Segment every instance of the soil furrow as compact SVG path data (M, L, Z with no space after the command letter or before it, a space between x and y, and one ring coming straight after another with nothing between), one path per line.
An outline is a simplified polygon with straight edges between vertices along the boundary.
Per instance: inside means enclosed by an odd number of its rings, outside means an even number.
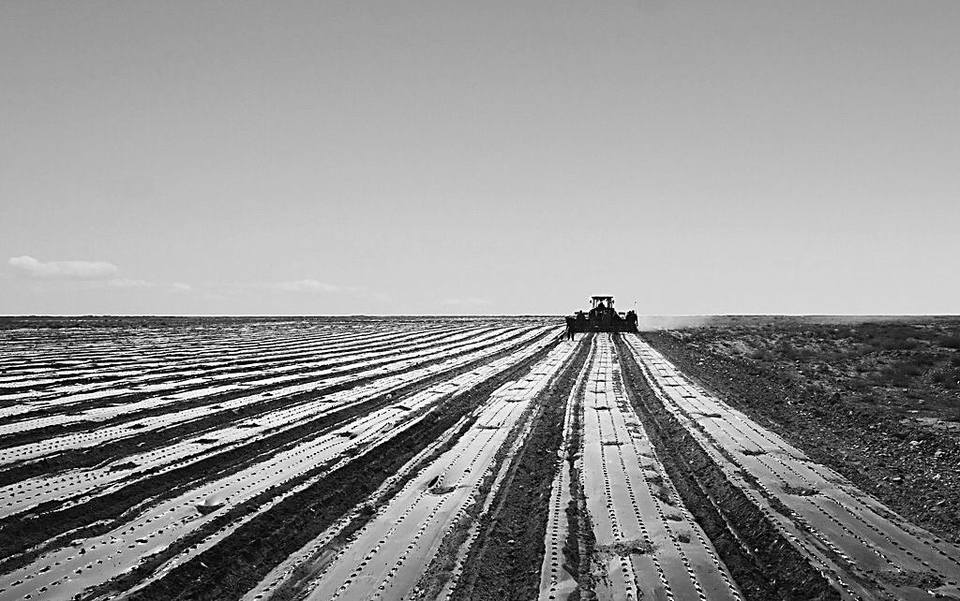
M496 493L492 511L482 518L477 538L468 555L460 582L451 599L534 599L538 592L551 490L558 465L556 458L563 439L563 424L568 398L591 348L589 339L582 339L576 353L552 382L539 400L540 408L526 442L515 457L506 480Z

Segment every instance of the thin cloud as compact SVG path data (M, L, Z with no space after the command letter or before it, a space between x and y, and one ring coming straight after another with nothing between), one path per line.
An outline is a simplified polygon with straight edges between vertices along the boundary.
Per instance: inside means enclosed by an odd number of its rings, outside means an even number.
M289 281L276 283L271 285L275 289L288 292L306 292L329 293L338 293L352 290L343 287L311 279L302 279L304 280Z
M357 294L367 295L371 294L366 288L360 287L338 285L311 279L302 279L304 280L287 281L268 284L268 287L278 290L289 292L304 292L336 294L342 293Z
M92 282L98 286L104 285L111 288L135 290L161 290L168 293L175 294L180 294L192 291L194 289L190 285L179 282L168 284L153 282L141 279L121 278L123 277L108 280L104 282Z
M19 275L34 279L51 280L108 280L115 277L118 271L117 267L110 262L76 260L43 262L29 256L23 256L9 258L8 263Z
M86 261L80 260L43 262L25 255L8 259L8 264L12 269L14 275L0 273L5 278L18 277L34 280L34 286L52 287L64 287L81 290L102 289L133 290L164 290L171 293L182 293L194 290L190 285L180 282L169 284L159 283L142 279L119 276L119 269L112 263L101 261Z

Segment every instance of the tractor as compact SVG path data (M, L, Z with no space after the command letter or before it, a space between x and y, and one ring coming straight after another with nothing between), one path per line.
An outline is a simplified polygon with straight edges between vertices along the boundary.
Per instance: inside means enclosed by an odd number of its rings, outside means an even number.
M632 310L626 313L619 313L615 310L613 296L596 295L591 297L591 306L589 312L577 311L574 315L566 317L568 331L583 333L590 332L638 332L638 318L636 312Z

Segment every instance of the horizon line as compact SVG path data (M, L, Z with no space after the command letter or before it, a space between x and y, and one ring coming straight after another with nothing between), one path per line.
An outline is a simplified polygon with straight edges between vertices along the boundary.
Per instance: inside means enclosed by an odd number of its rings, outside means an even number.
M321 317L492 317L550 317L567 315L569 313L497 313L477 314L459 313L455 314L439 313L421 313L369 314L365 313L343 314L217 314L127 313L100 313L56 314L36 313L34 314L0 314L0 318L20 318L43 317L49 318L106 317L247 317L254 318ZM802 317L960 317L960 313L782 313L749 312L745 313L716 313L638 314L639 317Z

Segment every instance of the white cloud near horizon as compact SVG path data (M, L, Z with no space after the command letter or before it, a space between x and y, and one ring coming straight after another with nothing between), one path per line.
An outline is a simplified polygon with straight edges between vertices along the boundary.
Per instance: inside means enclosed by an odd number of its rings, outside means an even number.
M8 258L8 263L15 275L37 282L47 282L51 285L63 285L81 289L107 288L133 290L163 289L169 292L183 293L194 290L192 286L179 282L168 285L137 278L121 277L117 266L109 262L103 261L69 260L44 262L27 255Z
M354 292L359 292L361 289L350 287L344 287L312 279L302 279L304 280L287 281L270 284L270 287L283 291L290 292L308 292L331 293Z
M16 257L12 257L7 261L17 274L30 278L37 279L54 280L58 279L69 280L104 280L114 278L119 269L111 263L103 261L97 261L75 260L42 262L30 256L23 255Z

